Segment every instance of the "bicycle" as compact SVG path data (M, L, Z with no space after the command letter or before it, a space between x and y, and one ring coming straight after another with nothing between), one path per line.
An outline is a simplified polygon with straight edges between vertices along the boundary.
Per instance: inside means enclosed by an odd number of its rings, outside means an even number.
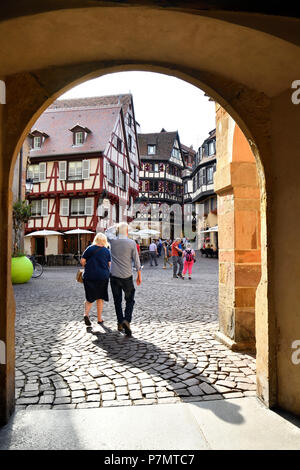
M37 278L41 276L43 272L43 268L41 264L37 263L35 258L36 257L32 256L27 257L29 258L33 265L33 273L32 278Z

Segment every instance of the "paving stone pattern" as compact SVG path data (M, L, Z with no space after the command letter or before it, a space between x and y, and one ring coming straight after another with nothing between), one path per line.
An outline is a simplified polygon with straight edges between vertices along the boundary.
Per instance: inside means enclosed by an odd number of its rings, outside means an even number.
M76 267L58 267L46 268L40 279L33 279L27 284L14 286L17 307L16 322L16 409L33 408L53 409L82 408L186 402L205 400L235 398L254 395L256 387L255 370L255 359L247 354L233 353L213 338L218 328L217 315L218 260L198 257L192 280L172 279L172 268L163 271L161 260L158 267L150 267L146 262L143 272L143 284L137 288L135 309L132 325L133 337L129 338L116 331L116 319L111 292L109 303L105 303L103 318L105 322L103 327L97 324L95 305L91 311L92 328L87 328L83 321L83 309L84 293L83 286L75 281Z

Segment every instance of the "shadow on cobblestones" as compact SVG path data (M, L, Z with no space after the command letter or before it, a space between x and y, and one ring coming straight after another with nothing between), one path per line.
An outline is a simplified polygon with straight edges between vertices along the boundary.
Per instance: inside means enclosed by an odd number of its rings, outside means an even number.
M218 260L198 258L191 280L172 279L172 269L163 270L160 259L158 268L145 265L142 285L136 290L136 301L132 325L133 338L129 339L116 331L117 321L111 294L111 302L105 303L103 315L105 330L95 322L96 314L94 306L91 314L92 328L87 329L83 322L83 310L84 294L83 287L74 281L77 268L60 267L46 268L41 278L31 281L27 284L14 286L17 307L16 322L16 398L18 408L87 408L158 403L235 398L254 395L256 390L255 360L247 354L234 353L214 339L218 326Z
M217 389L210 383L209 379L201 374L205 367L195 367L195 363L187 362L184 356L181 358L179 353L176 359L166 349L162 349L150 342L133 337L129 338L123 334L103 325L102 330L95 332L89 328L88 331L98 339L94 343L102 350L106 351L109 358L133 372L135 367L139 371L137 375L141 381L142 398L147 399L166 398L168 403L171 403L170 397L174 396L174 390L178 397L182 397L182 401L189 402L198 401L200 397L212 400L222 398ZM222 420L237 424L241 424L244 420L238 411L240 407L227 402L227 404L219 416ZM163 361L163 365L158 363ZM159 387L155 386L159 382ZM177 402L176 397L173 402ZM159 392L160 387L163 391Z

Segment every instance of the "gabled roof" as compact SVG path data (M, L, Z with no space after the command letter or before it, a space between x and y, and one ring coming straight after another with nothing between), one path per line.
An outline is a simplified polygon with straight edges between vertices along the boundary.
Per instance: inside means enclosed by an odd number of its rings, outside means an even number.
M39 131L47 133L50 136L44 142L40 150L31 151L31 158L43 156L86 153L95 152L103 152L107 146L116 122L120 115L121 110L121 106L115 105L100 107L66 107L63 99L60 103L61 107L53 106L56 102L43 113L34 125ZM73 146L73 136L70 130L79 123L91 131L83 145L77 146ZM70 103L71 100L66 100Z
M170 159L172 150L176 139L179 141L178 131L170 132L163 131L158 133L138 134L138 139L141 159L156 160L163 160L167 161ZM156 155L148 155L148 145L156 145Z

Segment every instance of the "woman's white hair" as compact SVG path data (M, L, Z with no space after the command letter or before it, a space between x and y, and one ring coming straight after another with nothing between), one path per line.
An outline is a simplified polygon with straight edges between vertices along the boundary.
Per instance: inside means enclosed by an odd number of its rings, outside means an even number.
M93 245L97 245L101 246L108 247L108 241L106 235L100 232L96 234L93 241Z

